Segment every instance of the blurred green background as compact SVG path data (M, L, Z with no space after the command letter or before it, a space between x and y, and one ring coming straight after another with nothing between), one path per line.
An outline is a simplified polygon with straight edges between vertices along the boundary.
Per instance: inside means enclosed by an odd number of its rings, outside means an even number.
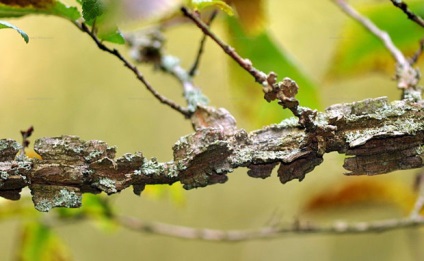
M31 40L27 45L14 30L1 30L0 55L0 137L20 140L20 131L32 125L36 128L31 141L44 136L76 135L85 140L99 139L118 147L118 156L128 152L142 151L145 156L168 162L172 157L172 145L182 136L192 132L190 123L177 113L156 101L125 67L115 58L99 50L89 38L70 23L55 17L33 16L10 20L29 34ZM380 218L400 217L407 214L392 206L368 205L340 210L316 211L303 215L298 214L310 197L342 182L358 178L343 176L342 158L334 153L325 156L325 162L319 166L301 182L294 181L281 185L275 175L265 180L248 178L245 169L239 169L229 175L227 184L183 192L184 200L176 203L171 196L159 199L148 194L137 197L129 189L109 198L117 213L147 220L200 228L229 229L246 229L264 226L272 219L291 222L298 217L328 224L338 219L349 220L372 220ZM408 229L379 234L357 235L288 235L273 239L233 243L192 241L134 232L121 228L106 232L91 222L84 221L71 224L55 226L54 230L68 247L74 260L303 260L424 260L424 254L421 247L423 238L422 229ZM400 96L390 75L370 72L362 76L335 81L327 79L326 74L338 43L353 40L344 35L343 29L349 19L330 1L311 1L269 0L266 6L270 32L302 69L319 86L320 100L323 108L334 103L349 102L371 97L388 96L393 100ZM224 53L209 40L195 82L210 99L213 106L226 108L237 118L238 126L250 131L261 127L255 119L244 117L245 113L237 108L236 100L229 85L229 61ZM200 31L192 26L187 25L167 31L167 52L181 58L183 66L188 68L194 59L201 35ZM1 247L1 260L12 260L18 250L22 220L29 220L31 216L13 220L5 218L0 227L3 237ZM166 74L154 72L150 66L140 66L141 71L157 90L182 104L181 90L177 81ZM405 171L388 175L370 178L384 181L395 180L407 185L412 184L414 171ZM212 29L225 39L226 31L223 27L223 20L219 18ZM268 113L279 114L280 108L274 104L264 106ZM29 197L23 202L2 203L4 208L12 204L31 204ZM350 1L354 3L378 4L379 1ZM256 90L246 90L254 95L261 95L259 85ZM42 214L42 218L48 220L52 214ZM117 46L124 54L125 47Z

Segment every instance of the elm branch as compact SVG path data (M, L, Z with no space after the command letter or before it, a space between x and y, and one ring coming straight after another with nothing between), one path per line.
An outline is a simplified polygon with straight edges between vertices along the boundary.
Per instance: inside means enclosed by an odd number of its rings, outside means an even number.
M329 234L333 235L346 234L380 233L399 229L416 227L424 225L424 219L418 216L417 217L360 222L355 222L351 223L343 221L338 221L330 225L319 225L308 222L297 221L291 224L277 224L273 226L269 226L246 230L223 230L200 228L195 228L156 222L146 222L142 220L130 217L121 217L117 218L118 223L124 227L133 231L144 233L149 233L157 235L161 235L191 240L217 241L222 242L236 242L262 239L268 239L291 234Z
M203 122L203 128L197 128L196 132L180 138L173 146L173 160L168 162L159 162L154 158L148 159L140 152L133 154L127 153L115 160L116 149L99 140L83 141L74 136L49 137L36 140L34 146L35 151L41 156L42 160L16 157L21 146L18 142L8 139L0 140L0 196L15 200L19 199L21 189L28 186L31 190L35 207L41 211L48 211L54 207L80 207L82 193L101 193L114 194L132 186L135 194L140 194L146 185L181 183L186 190L227 182L227 174L240 167L247 167L249 176L257 178L268 178L275 167L281 183L285 183L294 179L303 180L306 174L323 162L323 154L335 151L345 154L344 168L348 171L347 175L373 175L387 173L396 170L418 168L423 166L424 142L424 122L423 103L404 100L389 103L385 97L350 103L333 105L324 111L308 115L310 123L314 126L306 129L299 124L298 118L290 118L278 124L271 125L249 133L236 127L232 117L225 110L199 106L196 112L210 122Z

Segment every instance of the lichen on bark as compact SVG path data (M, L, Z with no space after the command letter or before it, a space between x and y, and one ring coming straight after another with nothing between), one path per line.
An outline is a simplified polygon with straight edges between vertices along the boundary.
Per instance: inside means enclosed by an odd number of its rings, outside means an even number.
M375 175L402 169L423 167L424 120L423 103L405 100L389 103L387 98L377 98L351 103L334 105L321 112L309 113L312 110L300 110L308 113L308 126L304 126L291 119L249 133L236 127L232 117L225 111L216 111L211 108L200 108L202 115L215 115L218 124L201 120L195 123L195 132L180 138L173 147L174 157L170 162L159 162L155 159L146 159L140 151L133 154L127 153L115 160L116 148L108 146L104 141L84 141L75 136L65 136L39 139L35 141L35 150L43 159L31 159L17 155L20 147L16 141L4 139L0 141L0 196L15 200L19 199L22 188L29 186L36 208L41 211L47 211L55 207L80 207L82 193L101 193L113 194L132 186L135 194L139 195L147 184L172 184L179 181L186 190L226 182L229 174L238 167L247 167L249 176L257 178L267 178L278 165L277 173L281 182L285 183L295 179L301 180L318 165L323 161L323 154L335 151L346 154L344 168L349 171L346 175Z

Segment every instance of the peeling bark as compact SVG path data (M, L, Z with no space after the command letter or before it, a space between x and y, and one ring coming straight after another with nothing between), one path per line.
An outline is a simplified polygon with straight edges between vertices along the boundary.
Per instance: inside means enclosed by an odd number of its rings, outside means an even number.
M17 142L9 139L0 139L0 196L13 200L19 199L21 189L27 186L31 189L35 206L39 211L48 211L54 207L80 207L82 193L101 193L114 194L133 185L134 193L139 195L147 184L170 184L180 181L186 190L226 182L228 173L239 167L247 167L249 177L266 178L270 176L273 169L279 164L278 175L282 184L294 179L301 180L318 165L323 161L323 154L335 151L346 154L344 168L349 171L346 175L372 175L386 173L396 170L423 167L424 119L423 104L404 100L389 103L385 97L346 104L333 105L322 112L311 113L311 109L305 109L306 114L299 118L309 117L307 129L294 118L287 119L279 124L271 125L250 133L235 127L235 121L228 112L207 107L199 107L198 115L207 115L206 120L215 117L216 121L205 121L198 117L194 124L196 132L179 139L173 148L174 154L174 161L161 163L154 159L147 159L140 153L126 154L115 160L115 148L101 141L83 141L74 136L67 136L37 139L33 148L41 156L42 160L17 156L20 146Z

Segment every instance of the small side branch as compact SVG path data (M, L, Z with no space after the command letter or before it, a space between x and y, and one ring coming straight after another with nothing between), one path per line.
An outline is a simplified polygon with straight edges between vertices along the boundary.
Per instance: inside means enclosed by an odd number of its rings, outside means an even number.
M363 16L352 7L344 0L333 0L345 13L354 19L362 25L366 29L379 39L383 43L386 48L391 54L395 60L397 64L395 77L398 83L398 88L402 89L403 92L402 97L403 99L407 99L415 101L421 100L421 90L418 86L420 75L419 71L413 68L408 60L403 54L395 45L388 34L380 29L369 19Z
M207 35L205 34L203 34L198 51L196 58L190 70L189 69L189 74L191 77L195 76L198 67L200 63L200 59L203 53L205 44L206 43ZM218 13L218 11L216 10L214 10L211 15L207 24L209 27L210 25L216 17Z
M333 0L341 9L341 10L361 24L361 25L378 38L379 38L386 48L392 55L398 64L404 66L409 65L408 61L403 54L395 45L392 41L389 35L385 32L379 29L372 21L367 18L363 16L352 7L344 0Z
M173 109L177 111L186 117L190 117L190 112L185 108L177 104L173 101L163 96L154 89L153 87L144 77L139 71L136 66L132 64L126 59L122 56L118 50L109 48L101 42L93 32L83 23L79 24L78 22L74 24L82 31L88 34L93 40L97 44L98 48L113 55L123 62L125 66L131 70L136 76L138 80L139 80L144 84L148 91L152 93L154 97L158 99L162 103L167 105Z
M299 120L301 127L311 130L316 128L315 124L312 122L314 117L316 116L316 112L308 108L301 108L299 102L295 97L299 88L296 82L287 77L281 81L277 81L277 76L274 72L270 72L268 75L261 71L255 68L250 60L242 58L234 49L224 42L212 32L206 24L194 13L189 10L185 7L180 8L186 17L192 20L204 33L206 35L213 39L225 52L245 70L254 77L256 81L262 85L265 99L269 102L276 100L285 109L289 109Z
M306 222L301 222L297 221L290 225L284 226L279 225L266 227L250 230L231 230L201 229L174 225L156 222L150 223L134 218L126 217L120 217L117 222L124 227L137 232L148 233L173 237L184 239L227 242L235 242L273 238L290 234L354 234L377 233L385 232L404 228L420 226L424 225L424 218L414 218L392 219L369 222L361 222L351 223L339 221L329 226L318 226L310 224Z
M424 50L424 39L421 39L419 43L419 48L410 59L410 64L412 65L416 63L423 52Z
M220 46L224 51L226 53L244 69L250 73L254 77L256 81L262 84L267 81L267 75L263 72L253 67L253 66L250 60L242 58L232 47L227 44L217 37L201 19L195 14L185 7L182 7L181 10L185 16L192 20L203 32L204 34L208 36Z
M193 79L187 71L181 66L180 59L172 55L165 53L164 44L165 39L159 28L154 28L149 30L142 30L134 33L130 33L125 36L127 44L130 48L130 52L132 59L139 63L144 63L152 65L156 69L160 70L172 76L178 80L182 86L184 97L187 103L187 112L186 117L191 116L196 110L198 106L206 106L210 100L202 93L201 89L194 85Z
M411 11L409 10L408 5L401 0L391 0L394 6L398 7L400 9L406 14L408 18L416 23L422 27L424 27L424 21L422 18Z
M411 212L410 215L411 218L417 218L421 217L420 213L422 210L424 206L424 173L421 171L416 177L415 183L415 187L418 192L418 196L414 205L414 207Z

